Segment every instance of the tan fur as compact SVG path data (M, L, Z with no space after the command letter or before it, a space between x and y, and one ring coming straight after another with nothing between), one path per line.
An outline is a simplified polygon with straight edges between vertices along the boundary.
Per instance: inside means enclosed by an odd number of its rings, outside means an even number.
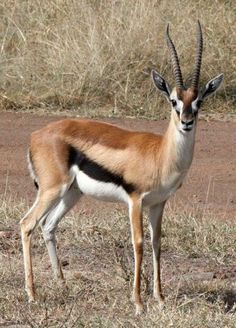
M133 298L136 305L136 313L138 314L142 312L143 306L141 295L141 267L143 256L143 229L142 208L142 204L139 194L133 193L130 198L130 218L132 238L135 257L135 261L134 284L134 289Z
M126 181L137 186L140 192L144 192L153 188L158 182L159 168L158 161L159 154L162 144L162 136L149 133L128 131L106 123L68 119L53 123L33 134L30 149L37 164L39 156L42 162L44 157L49 166L48 171L42 179L47 179L51 174L50 163L60 163L60 169L57 173L61 175L60 180L66 180L68 172L66 168L67 152L67 145L69 144L80 150L92 160L101 165L115 174L124 176ZM35 166L37 176L41 177L42 174L38 165ZM64 159L64 163L60 160L56 162L56 158L61 158L62 155ZM54 152L52 155L50 149L54 148ZM53 173L56 179L56 173ZM98 131L101 133L99 137Z

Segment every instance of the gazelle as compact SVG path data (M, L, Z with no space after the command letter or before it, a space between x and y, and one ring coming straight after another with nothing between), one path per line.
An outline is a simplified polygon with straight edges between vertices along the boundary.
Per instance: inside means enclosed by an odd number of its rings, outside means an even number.
M160 273L161 228L162 216L166 201L182 184L184 178L192 162L198 113L202 101L219 87L223 79L223 73L211 80L199 91L199 83L203 44L201 25L198 21L197 30L197 48L195 64L190 88L185 88L177 54L174 44L169 35L169 25L166 31L167 44L170 52L176 84L172 92L170 86L160 74L153 70L151 74L155 85L166 97L171 106L171 116L169 126L163 136L150 133L129 131L110 124L90 120L66 119L52 123L36 132L32 133L28 157L30 170L38 190L37 198L33 206L21 221L21 226L24 261L26 290L30 301L35 300L35 292L33 278L31 252L31 244L32 234L37 225L41 226L55 277L64 278L56 252L55 231L60 220L75 204L83 194L92 196L98 199L125 203L128 205L135 262L134 287L133 291L136 313L141 313L143 306L140 292L141 278L141 268L143 253L143 230L142 215L143 207L148 207L150 212L151 239L153 250L154 280L154 297L162 304L164 299L162 295Z

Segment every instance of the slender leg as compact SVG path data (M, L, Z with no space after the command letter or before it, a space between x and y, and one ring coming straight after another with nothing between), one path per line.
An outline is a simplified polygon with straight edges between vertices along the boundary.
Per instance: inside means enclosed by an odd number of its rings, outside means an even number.
M136 315L140 314L143 310L143 305L140 293L141 285L141 269L143 254L143 233L142 210L142 200L136 195L131 198L129 206L130 221L131 225L132 241L134 250L135 268L134 279L134 283L133 296L136 308Z
M54 207L42 221L40 224L42 229L44 238L47 248L52 268L55 278L63 279L63 274L56 250L56 241L55 234L58 224L63 217L75 204L78 200L81 194L78 189L72 185L69 190L68 190L60 201L57 206Z
M44 217L47 213L57 202L59 198L60 192L59 187L57 187L49 190L41 195L39 194L38 198L33 206L23 219L20 221L22 240L24 261L25 275L25 287L28 295L29 301L33 301L35 298L35 292L33 279L32 262L31 247L31 243L32 233L38 224L42 217Z
M162 294L161 285L160 268L160 264L161 242L161 228L162 218L165 202L160 204L159 204L150 208L150 220L151 234L151 238L153 250L153 257L154 279L154 283L153 292L154 298L158 300L158 301L161 307L162 306L164 302L164 298Z

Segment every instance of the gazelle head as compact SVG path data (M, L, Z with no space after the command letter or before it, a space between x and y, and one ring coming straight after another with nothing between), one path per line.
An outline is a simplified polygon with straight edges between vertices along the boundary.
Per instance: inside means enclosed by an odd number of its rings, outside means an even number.
M189 88L185 88L183 81L181 70L177 53L174 44L169 35L169 24L167 25L166 34L167 44L170 51L171 59L176 83L176 87L172 91L169 85L161 75L153 69L152 72L152 76L155 86L166 96L172 107L175 123L179 131L185 134L195 126L198 112L203 100L218 89L223 79L223 74L218 75L207 83L204 87L199 90L199 83L203 46L202 29L199 21L198 20L197 29L197 44L195 64L192 76L191 86Z

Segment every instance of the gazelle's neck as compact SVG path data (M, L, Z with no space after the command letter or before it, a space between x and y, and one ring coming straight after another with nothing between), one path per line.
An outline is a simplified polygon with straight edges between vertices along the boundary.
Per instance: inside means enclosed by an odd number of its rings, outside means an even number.
M164 140L163 141L164 145L163 150L164 165L168 171L168 174L171 170L178 171L180 173L184 172L188 170L191 164L193 156L195 140L196 122L192 129L192 130L185 133L179 130L173 115L171 115L171 119L167 130L164 136ZM165 170L165 167L162 168Z

